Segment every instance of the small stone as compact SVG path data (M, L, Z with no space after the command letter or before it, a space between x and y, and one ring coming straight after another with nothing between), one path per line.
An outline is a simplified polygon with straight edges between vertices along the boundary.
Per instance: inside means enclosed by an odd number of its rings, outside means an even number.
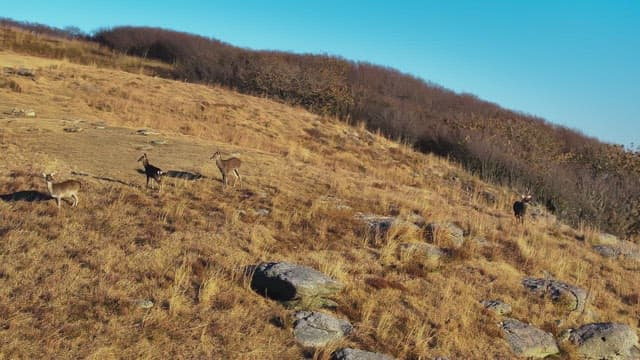
M333 353L331 359L334 360L394 360L394 358L388 355L350 348L343 348Z
M146 299L140 299L135 301L136 305L137 306L143 309L149 309L153 307L154 306L154 302L150 300Z
M502 315L501 316L510 314L512 312L512 308L510 304L505 303L500 300L486 300L481 302L485 309L489 310L493 312L498 315Z

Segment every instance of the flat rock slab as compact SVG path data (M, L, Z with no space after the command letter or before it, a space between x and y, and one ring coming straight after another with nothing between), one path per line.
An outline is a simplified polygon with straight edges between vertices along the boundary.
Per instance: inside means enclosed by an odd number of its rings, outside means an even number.
M341 283L318 271L310 267L283 262L270 262L268 263L262 263L253 268L253 274L251 283L251 287L257 292L275 300L281 301L288 305L295 306L301 304L313 307L318 306L335 306L335 303L328 298L339 292L343 287Z
M428 241L435 243L442 246L453 248L460 248L464 243L464 233L462 229L453 223L447 222L443 222L439 223L430 223L425 226L425 235Z
M352 332L353 326L348 321L339 319L327 314L319 312L304 311L300 311L295 314L296 321L294 323L294 335L298 343L305 347L311 347L315 348L322 347L331 342L339 340Z
M569 311L580 311L584 310L587 294L585 290L576 286L555 280L539 278L525 278L522 282L523 285L530 293L538 295L542 297L549 297L553 302L557 303L564 304Z
M394 358L388 355L350 348L344 348L337 351L332 354L332 360L394 360Z
M587 324L569 332L568 340L576 349L580 359L607 360L640 359L640 353L638 350L638 338L634 330L626 324L606 323L595 323L591 324Z
M500 324L505 338L509 344L513 352L519 357L542 358L559 353L559 350L554 337L549 333L530 325L514 319L506 319Z

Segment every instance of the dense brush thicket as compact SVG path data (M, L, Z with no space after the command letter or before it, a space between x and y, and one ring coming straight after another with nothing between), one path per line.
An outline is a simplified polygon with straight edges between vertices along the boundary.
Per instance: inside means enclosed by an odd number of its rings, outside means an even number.
M566 128L552 125L539 118L505 109L467 94L458 94L439 86L385 67L348 61L334 56L318 55L302 55L280 52L247 50L204 37L156 28L118 27L97 32L91 40L126 54L156 59L173 65L173 78L208 84L219 84L245 93L275 98L320 114L334 115L351 122L364 121L370 129L380 130L388 136L413 144L417 149L450 157L487 180L521 189L531 188L537 200L554 209L560 217L572 223L588 222L605 230L622 235L636 235L640 233L640 153L626 150L621 146L606 144Z

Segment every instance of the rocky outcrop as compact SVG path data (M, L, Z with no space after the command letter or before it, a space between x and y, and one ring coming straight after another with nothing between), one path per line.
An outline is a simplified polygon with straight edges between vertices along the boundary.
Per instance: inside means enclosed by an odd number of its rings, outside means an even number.
M331 342L339 340L352 332L353 326L347 321L339 319L327 314L319 312L300 311L295 314L296 321L294 323L294 335L298 343L305 347L311 347L315 348L324 346Z
M500 325L504 336L514 353L519 357L542 358L559 353L558 347L554 338L551 334L544 331L533 326L514 319L505 319Z
M271 262L260 264L252 268L253 272L251 286L255 291L268 297L282 302L290 306L295 306L303 304L309 307L332 306L337 306L330 298L342 289L343 285L339 282L316 270L309 267L283 262Z
M580 311L584 310L587 294L585 290L573 285L551 279L533 278L525 278L522 283L526 290L533 294L549 298L555 303L563 305L570 311Z
M337 351L332 354L332 360L394 360L394 358L388 355L377 353L360 350L351 348L344 348Z
M563 343L567 342L574 347L577 354L580 359L605 360L640 359L640 352L638 349L638 338L634 330L626 324L606 323L595 323L582 326L576 329L567 331Z

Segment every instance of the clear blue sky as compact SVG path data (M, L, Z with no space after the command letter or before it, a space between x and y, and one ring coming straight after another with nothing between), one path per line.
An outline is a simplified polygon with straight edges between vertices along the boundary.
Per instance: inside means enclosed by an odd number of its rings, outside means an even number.
M640 145L640 0L564 1L559 0L461 1L450 0L414 1L298 1L268 0L246 1L120 1L14 1L0 0L2 16L23 21L38 22L57 27L76 26L88 32L104 27L127 25L162 27L212 37L238 46L256 49L273 49L303 53L326 53L392 67L459 92L467 92L509 108L545 118L551 122L564 125L605 141L626 145Z

